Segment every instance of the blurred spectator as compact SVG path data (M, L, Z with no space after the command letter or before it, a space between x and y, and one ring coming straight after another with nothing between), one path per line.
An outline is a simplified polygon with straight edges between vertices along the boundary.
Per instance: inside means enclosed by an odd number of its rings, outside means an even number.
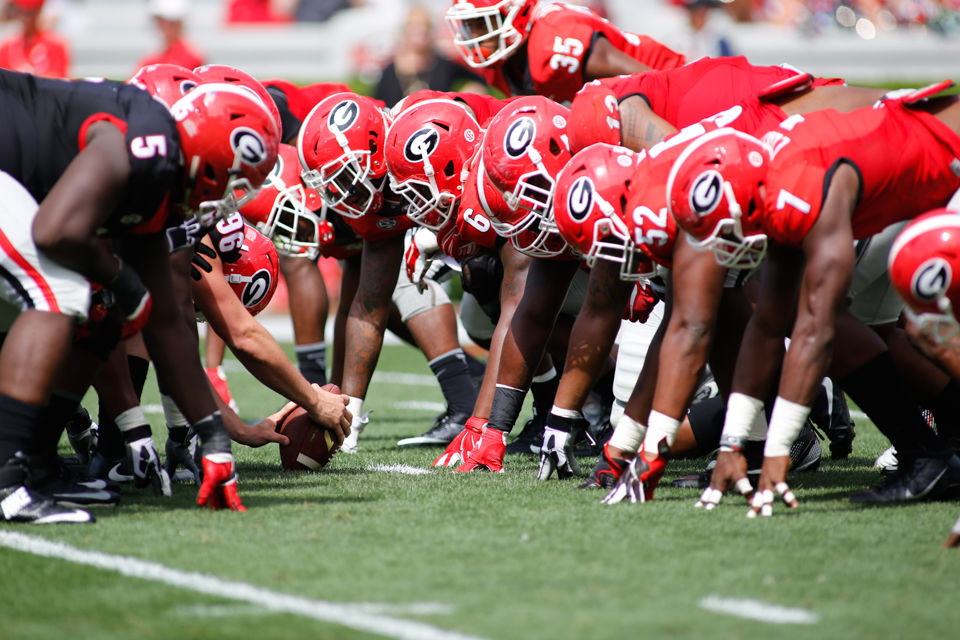
M140 60L136 69L149 65L162 63L175 64L190 69L200 66L204 64L203 55L183 38L184 22L189 7L188 0L150 0L149 10L157 30L163 42L163 47L161 51L149 54Z
M292 18L292 4L285 0L228 0L226 11L226 20L227 24L246 23L266 23L289 22Z
M433 20L429 11L421 5L413 5L408 13L392 61L384 68L373 95L391 107L404 97L422 89L430 89L440 91L450 91L462 82L466 83L459 90L469 92L484 92L484 86L480 78L461 65L438 54L434 46Z
M69 46L62 38L51 29L42 28L41 16L44 0L9 0L3 8L3 17L20 22L21 30L0 44L0 67L34 74L40 76L58 78L68 77L70 61Z
M727 16L722 12L716 10L724 4L719 0L683 0L683 5L686 11L689 29L686 39L680 48L680 52L684 54L689 62L706 56L713 57L732 56L736 54L729 38L726 34L726 26Z

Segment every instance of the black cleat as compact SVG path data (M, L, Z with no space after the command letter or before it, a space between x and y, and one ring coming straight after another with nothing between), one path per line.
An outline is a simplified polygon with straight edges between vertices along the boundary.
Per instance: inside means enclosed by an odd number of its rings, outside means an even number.
M91 514L81 509L75 509L59 504L49 497L26 486L28 475L26 458L18 452L0 468L0 520L11 522L23 522L35 524L83 523L96 521Z
M900 460L898 472L888 475L881 483L870 489L852 494L849 498L851 502L876 504L885 503L918 501L927 498L941 497L956 489L960 482L960 460L955 460L956 456L946 457L917 457L911 462Z
M86 409L80 406L66 422L65 429L70 444L76 453L77 460L83 464L88 464L96 449L99 433L98 425L92 419Z
M420 446L444 446L450 443L465 427L466 421L470 418L470 414L453 413L449 410L437 418L433 427L422 435L403 439L397 442L397 446L401 447Z
M854 422L850 416L845 394L830 378L824 378L821 390L812 407L810 419L815 425L830 441L830 454L833 459L847 459L852 451L853 442L856 436Z
M539 455L545 427L545 421L535 414L525 423L523 428L516 438L506 446L505 453L512 454Z

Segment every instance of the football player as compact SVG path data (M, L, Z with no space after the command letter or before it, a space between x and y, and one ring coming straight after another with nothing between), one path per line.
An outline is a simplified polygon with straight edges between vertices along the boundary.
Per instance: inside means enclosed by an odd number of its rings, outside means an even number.
M386 187L387 173L385 158L388 115L373 100L350 93L334 95L316 105L305 120L297 141L305 184L314 188L364 241L354 278L344 280L344 287L357 287L346 322L342 389L350 396L355 434L344 443L343 451L356 451L356 439L363 428L362 405L382 343L383 333L391 316L392 300L401 319L412 331L439 381L449 408L430 431L409 444L446 444L462 429L476 397L467 359L457 340L453 310L444 291L434 283L422 292L407 278L403 264L403 233L415 224L403 214L403 200Z
M467 64L481 73L487 82L509 96L524 95L542 95L558 102L570 101L583 84L594 79L658 69L669 69L684 65L684 57L647 36L624 32L586 8L557 3L540 2L536 0L454 0L447 11L446 19L454 39L454 44Z
M205 85L180 98L170 110L138 88L126 84L52 81L0 70L0 100L7 115L1 127L0 164L9 214L3 216L2 231L9 241L2 255L6 270L15 274L3 298L21 312L14 320L0 356L0 394L3 515L6 520L39 522L92 521L89 513L64 508L27 488L20 450L30 436L73 335L74 319L86 317L90 280L112 291L128 334L142 329L161 381L200 435L204 481L198 494L198 504L242 510L228 435L196 358L196 340L189 334L174 296L163 226L172 209L195 212L208 224L260 186L275 161L279 130L261 101L225 85ZM101 237L117 237L120 260Z
M689 145L674 163L668 183L669 208L679 224L698 241L700 248L713 248L717 257L760 259L771 245L756 310L744 336L735 373L736 407L729 407L724 432L734 423L749 427L760 410L773 369L783 362L783 371L769 429L762 474L749 514L770 516L775 492L793 509L799 504L786 482L787 452L808 413L814 385L829 364L836 317L850 284L853 261L853 241L948 201L960 185L960 178L950 168L960 146L960 107L955 96L925 99L943 87L939 86L890 98L846 114L828 110L790 117L764 136L764 141L728 129L705 135ZM914 500L950 491L958 461L932 430L916 418L908 415L883 430L903 459L899 472L884 484L852 496L851 500L876 502ZM800 291L790 348L784 357L781 337L789 326L792 295ZM875 374L871 390L864 401L888 394L882 390L895 382ZM891 358L882 349L876 357L859 368L876 369ZM908 140L895 157L887 152L890 139Z

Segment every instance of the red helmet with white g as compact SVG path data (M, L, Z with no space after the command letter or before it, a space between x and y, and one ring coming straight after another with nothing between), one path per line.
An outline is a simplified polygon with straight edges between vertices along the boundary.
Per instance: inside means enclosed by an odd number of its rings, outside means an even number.
M905 312L912 322L938 344L945 344L960 334L960 327L956 315L960 305L960 212L937 209L919 216L903 228L892 245L888 260L888 267L892 284L907 306Z
M651 276L652 266L634 244L624 220L624 210L641 156L623 147L597 143L586 148L574 155L557 177L553 209L556 225L566 242L583 255L588 265L593 266L598 258L620 264L620 279L634 281Z
M679 225L696 240L695 246L700 249L712 249L719 264L727 267L744 269L758 266L766 253L767 237L762 228L763 203L759 188L764 182L771 155L769 147L754 137L730 128L721 128L698 137L689 143L675 160L667 181L667 197L669 210Z
M488 67L506 58L524 42L529 33L533 12L538 0L454 0L446 13L446 20L453 37L454 45L467 64L474 68Z
M252 199L276 163L279 140L279 132L272 118L260 101L246 91L232 85L211 83L198 86L169 107L177 124L184 161L185 206L196 213L202 226L209 226L218 219L236 211L244 204Z
M282 121L278 108L264 85L247 73L237 68L225 65L210 64L195 68L194 71L203 83L221 83L232 84L244 87L255 93L262 102L275 121L277 130L282 132Z
M386 157L391 188L407 204L406 215L415 222L434 231L441 229L453 215L454 206L463 192L463 171L473 156L482 134L480 126L465 105L457 101L446 99L434 99L417 103L396 115L387 133Z
M483 140L483 160L486 173L493 185L500 190L510 210L499 216L494 224L498 234L508 239L524 231L556 232L551 210L555 178L571 157L565 132L568 110L561 105L541 96L529 96L517 99L491 119Z
M302 184L300 176L300 165L297 150L291 145L281 143L276 165L268 176L256 198L239 209L242 215L267 237L271 239L281 255L314 259L319 255L320 246L332 242L334 238L333 226L326 220L326 205L316 191Z
M161 63L140 67L126 83L140 87L165 104L169 106L203 81L194 71L178 65Z
M278 255L274 244L265 236L249 225L245 225L244 234L244 241L240 251L240 258L234 262L223 262L222 267L224 276L238 298L252 315L256 315L265 308L270 301L277 287L278 281Z
M383 201L383 189L387 171L385 156L385 143L388 121L385 111L372 99L352 93L341 92L327 97L316 104L303 121L298 135L297 144L304 184L317 190L327 203L345 217L359 218L369 212L379 212Z

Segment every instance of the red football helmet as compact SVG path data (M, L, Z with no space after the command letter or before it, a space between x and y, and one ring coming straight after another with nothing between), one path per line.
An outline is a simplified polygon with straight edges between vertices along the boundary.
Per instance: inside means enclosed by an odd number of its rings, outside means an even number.
M165 104L169 107L187 92L202 82L200 78L194 71L175 64L154 64L140 67L126 83L140 87Z
M281 144L276 165L268 176L256 198L242 207L240 212L249 221L255 224L258 230L272 240L281 255L314 259L319 255L320 246L332 242L334 238L333 226L326 220L326 206L319 194L312 188L306 187L301 183L299 158L296 150L292 145Z
M746 269L758 266L766 253L767 237L762 228L763 202L758 188L764 182L771 154L768 146L752 136L727 127L704 134L688 144L674 162L667 181L667 197L669 210L679 225L693 238L698 249L712 249L719 264L732 268Z
M576 95L571 104L567 127L567 131L571 152L576 153L590 145L599 142L619 146L621 140L619 102L615 93L598 81L594 80L583 87Z
M590 146L574 155L557 177L553 211L556 225L566 242L583 255L588 265L593 266L598 258L620 264L620 279L634 281L651 275L652 265L634 244L624 220L624 210L641 156L626 148L599 143Z
M240 258L235 262L226 262L222 264L224 276L238 298L252 315L256 315L266 307L275 292L278 282L278 257L277 250L269 239L249 225L245 225L244 240L240 253Z
M945 344L960 334L956 313L960 306L960 277L955 278L954 273L960 275L960 213L937 208L920 216L908 224L898 235L891 248L888 261L888 267L892 284L907 305L905 312L912 322L938 344Z
M507 57L525 41L530 29L532 15L538 0L454 0L453 4L447 9L446 20L453 37L455 47L468 65L475 68L488 67Z
M569 111L564 107L542 96L529 96L517 99L491 119L483 140L483 162L489 179L502 193L513 214L499 216L496 226L498 234L509 239L525 230L557 232L552 219L551 207L555 177L571 157L565 132Z
M434 231L441 229L452 216L455 204L463 191L463 173L474 154L482 133L480 126L463 103L447 99L434 99L417 103L395 116L387 134L386 158L391 187L407 204L406 215L415 222Z
M314 106L302 123L297 142L304 183L317 190L328 204L346 217L359 218L369 212L378 212L382 204L384 183L387 171L384 144L388 122L386 114L372 99L352 93L336 93L322 100Z
M277 160L279 132L272 118L260 102L247 91L231 85L211 83L198 86L172 105L170 109L177 123L184 162L185 178L185 205L196 213L202 226L209 226L218 219L236 211L253 198Z
M224 65L209 64L195 68L194 71L203 83L223 83L239 85L253 91L262 102L274 120L278 131L282 133L282 121L278 108L267 90L259 81L240 69Z

